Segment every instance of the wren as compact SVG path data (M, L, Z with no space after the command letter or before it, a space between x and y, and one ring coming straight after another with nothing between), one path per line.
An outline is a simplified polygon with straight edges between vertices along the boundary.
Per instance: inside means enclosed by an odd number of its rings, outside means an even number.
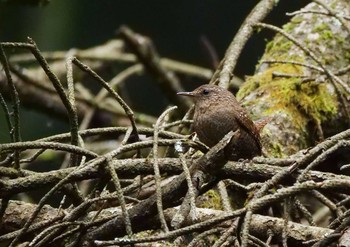
M179 92L178 95L182 95L192 97L195 105L193 120L193 127L200 141L210 147L214 146L216 144L229 132L239 130L238 135L234 137L225 149L225 157L229 160L236 161L242 159L249 159L261 155L262 150L259 131L261 126L256 126L252 120L248 115L246 110L242 107L232 93L225 89L215 85L206 84L201 86L190 92Z

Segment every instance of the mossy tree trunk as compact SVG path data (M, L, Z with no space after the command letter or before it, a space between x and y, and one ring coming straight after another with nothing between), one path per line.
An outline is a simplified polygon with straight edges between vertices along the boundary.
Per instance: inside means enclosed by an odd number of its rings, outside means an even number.
M280 32L267 45L265 52L257 66L255 75L248 78L237 94L238 98L250 109L253 116L273 116L272 123L265 127L262 136L267 155L281 157L292 154L299 150L313 145L328 136L348 128L350 122L349 107L348 72L344 73L340 71L349 65L350 53L349 21L343 19L350 15L350 2L346 0L326 0L325 3L332 8L336 16L316 3L311 3L295 15L288 24L284 25L283 30L299 42L300 47Z

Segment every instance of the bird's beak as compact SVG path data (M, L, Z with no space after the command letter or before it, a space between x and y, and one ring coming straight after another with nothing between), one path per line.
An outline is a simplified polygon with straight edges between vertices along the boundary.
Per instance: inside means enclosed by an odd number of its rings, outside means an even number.
M177 95L180 95L194 97L195 96L193 92L178 92Z

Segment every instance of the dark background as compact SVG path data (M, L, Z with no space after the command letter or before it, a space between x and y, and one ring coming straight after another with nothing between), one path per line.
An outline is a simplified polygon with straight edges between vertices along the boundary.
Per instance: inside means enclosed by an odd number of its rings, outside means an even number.
M6 1L0 4L0 41L6 41L17 42L26 41L27 35L35 40L42 51L66 50L72 48L86 48L98 45L114 37L117 29L124 24L128 25L135 31L150 37L154 42L160 55L181 61L207 67L212 66L208 54L201 42L201 37L206 37L215 49L221 60L228 46L244 19L256 4L257 0L215 0L176 1L106 0L91 1L81 0L53 0L45 6L14 4ZM20 119L25 119L25 128L22 123L22 134L23 140L29 140L51 134L69 130L66 123L43 115L31 109L23 108ZM243 77L254 72L255 64L263 53L266 42L273 34L264 31L250 39L241 56L235 71L236 75ZM298 10L310 1L303 0L282 0L265 21L280 26L290 20L284 13ZM3 119L3 112L1 108L0 113L0 143L9 141L7 129ZM155 115L165 109L153 109L157 102L149 105L145 104L150 110L148 112ZM166 103L162 102L162 106Z

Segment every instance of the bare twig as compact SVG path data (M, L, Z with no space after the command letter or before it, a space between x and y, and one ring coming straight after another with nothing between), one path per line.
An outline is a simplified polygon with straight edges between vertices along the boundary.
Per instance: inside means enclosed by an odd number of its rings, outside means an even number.
M187 99L184 100L177 97L176 93L184 90L181 85L175 74L163 67L161 63L160 64L160 59L151 40L148 38L139 34L133 32L130 28L124 26L119 29L119 32L124 40L128 43L133 50L140 61L149 72L149 73L155 77L160 87L171 102L178 106L180 111L183 113L191 106L190 101Z
M126 114L129 118L132 126L133 128L133 134L136 141L139 141L139 137L135 120L133 111L131 109L122 98L118 95L116 91L111 88L106 81L105 81L98 75L93 71L86 65L81 62L76 58L73 58L72 62L82 70L86 72L91 76L105 88L117 101L123 108Z
M157 207L159 218L161 223L161 227L164 232L168 232L169 230L164 217L162 198L162 194L161 187L160 183L161 181L160 173L158 163L158 134L160 127L160 126L163 122L165 117L173 110L174 110L178 107L174 106L174 107L168 109L161 114L156 123L154 127L153 146L153 161L154 175L156 187Z
M4 69L7 78L8 86L10 89L11 98L12 102L13 114L13 118L14 122L13 126L9 125L9 127L11 126L10 136L11 136L13 142L17 142L21 141L20 128L20 114L19 112L20 102L17 91L14 84L10 71L10 67L5 54L2 43L1 45L0 43L0 61ZM14 153L14 162L15 160L14 166L16 169L20 169L19 162L19 157L20 153L17 149ZM4 108L6 112L6 107L4 107Z
M78 131L78 126L76 109L75 108L70 101L67 95L66 94L65 90L57 76L56 76L50 68L49 65L46 60L42 55L35 42L30 38L28 38L28 42L31 46L30 50L36 58L38 62L43 69L50 80L61 100L65 107L67 111L70 125L71 135L71 141L72 145L76 145L77 147L79 144L79 140L78 142L79 136L77 135Z
M219 67L216 71L220 71L219 85L225 88L228 88L232 75L234 69L236 65L238 58L241 53L244 46L253 33L253 24L258 22L264 19L273 8L275 4L275 0L264 0L260 1L250 13L241 26L233 40L227 50L225 56L223 60L222 69L219 65ZM209 83L213 83L218 79L214 75Z

